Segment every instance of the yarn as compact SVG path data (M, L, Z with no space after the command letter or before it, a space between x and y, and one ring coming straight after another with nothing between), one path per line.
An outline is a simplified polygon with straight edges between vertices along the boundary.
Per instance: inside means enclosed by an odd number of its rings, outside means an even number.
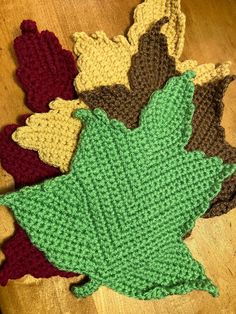
M131 65L131 57L138 52L138 40L156 21L161 20L163 25L161 32L167 37L169 54L176 59L177 70L182 73L190 69L196 72L195 84L202 84L216 78L222 78L230 74L229 63L225 63L219 66L211 63L200 65L194 60L186 60L180 63L179 58L182 52L184 43L185 21L185 17L180 8L180 0L147 0L136 8L136 13L134 16L134 22L129 31L127 37L120 35L111 39L103 32L97 32L89 36L83 32L74 34L74 38L75 42L74 51L78 57L77 64L80 71L75 80L75 87L78 93L83 91L90 90L96 87L117 84L122 84L129 88L129 82L127 74ZM166 15L169 21L167 24Z
M32 21L28 20L21 23L22 36L16 38L14 42L15 51L18 59L19 65L17 72L18 78L27 94L27 104L31 109L39 112L48 110L48 102L58 96L68 99L74 98L75 94L73 86L73 79L78 72L71 52L63 50L58 40L53 33L46 31L38 33L36 23ZM18 279L26 274L30 274L37 278L47 278L58 275L65 277L75 276L75 274L63 272L57 269L50 264L39 250L33 246L25 233L17 223L14 235L5 241L1 249L5 256L5 260L0 269L0 284L5 285L9 279ZM8 125L0 132L0 158L2 166L5 170L13 176L16 188L41 182L46 179L60 174L60 170L44 164L39 158L37 153L23 149L16 144L11 138L12 134L20 125ZM27 116L22 116L20 124L23 125Z
M97 107L104 109L110 118L115 118L121 121L128 127L133 128L138 126L139 115L141 110L147 102L151 94L156 90L161 88L168 79L174 75L178 75L174 58L169 56L165 36L159 33L162 21L155 24L149 31L140 38L138 53L132 57L131 67L128 74L131 88L129 91L125 86L118 85L103 87L79 94L92 110ZM27 126L19 128L13 135L13 139L21 146L30 149L37 150L41 159L48 164L59 167L62 172L68 172L70 161L76 145L76 141L80 131L80 126L77 120L70 116L76 107L76 101L69 102L59 99L49 105L52 110L45 114L36 114L27 119ZM234 77L228 76L225 78L201 85L197 85L194 94L194 103L196 107L193 122L193 134L186 150L201 150L208 156L218 156L226 162L236 163L236 149L230 146L225 140L224 129L220 126L223 109L223 94ZM223 183L221 191L213 201L204 217L212 217L226 213L236 206L236 174ZM51 133L55 139L55 145L52 144ZM64 148L67 142L69 149Z
M36 247L32 245L27 235L23 229L15 222L15 233L13 237L9 240L4 242L3 246L1 248L7 258L6 258L1 266L0 273L0 285L5 286L9 279L17 279L22 277L28 273L36 278L48 278L54 276L59 276L67 278L77 276L79 275L71 272L67 272L61 271L48 262L45 258L41 251L39 251Z
M50 165L55 167L59 167L61 172L65 172L69 170L70 161L76 146L78 137L81 127L80 121L72 118L71 115L74 110L80 108L87 108L87 106L78 100L68 101L59 98L49 104L50 111L47 113L43 113L31 115L26 121L26 126L19 127L12 136L13 140L17 142L24 148L38 151L40 159Z
M26 150L21 147L14 142L11 137L13 133L17 129L19 125L14 124L4 127L0 134L0 158L2 167L10 174L14 177L15 184L16 188L21 187L25 185L31 185L60 174L59 170L42 162L39 158L37 153L30 150Z
M71 277L78 276L78 274L64 272L56 268L48 262L43 253L33 246L23 229L15 222L15 231L12 237L7 238L1 247L1 250L5 256L5 260L0 267L0 285L6 285L9 279L17 279L29 274L37 278L47 278L58 275L64 277ZM17 129L18 125L9 125L0 132L0 158L2 167L15 178L15 187L19 188L26 185L31 185L42 181L48 178L54 177L60 174L59 170L43 163L39 158L37 153L32 151L26 150L17 145L11 138L12 133ZM23 125L26 116L21 119Z
M129 85L128 80L127 73L130 67L131 59L132 55L136 53L138 49L138 42L141 35L145 33L152 24L166 16L169 16L169 23L162 28L162 32L167 36L168 40L169 51L171 55L177 58L181 55L183 49L185 26L185 17L180 8L180 0L146 0L135 9L134 16L134 23L130 28L126 37L121 35L117 36L110 40L104 32L100 31L96 32L90 36L83 32L78 32L73 35L75 41L74 52L78 57L77 64L80 71L79 75L75 78L75 87L78 92L92 89L97 86L119 84Z
M46 30L39 33L35 22L30 20L24 20L21 24L22 35L18 37L14 40L14 48L19 64L16 74L19 81L26 94L26 103L31 110L37 112L43 112L48 111L48 103L57 97L61 97L68 100L75 98L75 92L73 86L73 81L78 72L76 66L75 61L71 52L63 49L57 38L53 33Z
M30 236L33 243L46 254L48 260L63 270L87 274L92 280L85 285L72 287L76 296L85 296L91 293L101 285L107 286L123 294L140 299L160 298L173 294L184 294L195 289L209 291L213 296L217 295L217 289L206 276L201 265L191 257L189 250L182 241L182 236L193 227L195 220L207 210L210 200L219 192L222 181L236 171L236 164L226 164L218 157L207 158L201 151L187 152L184 148L192 132L191 121L194 109L193 101L194 85L191 80L194 74L190 71L179 77L170 78L163 90L155 92L146 108L142 111L139 127L133 130L128 129L120 122L114 119L110 120L102 109L89 110L79 109L75 114L85 125L80 137L80 141L69 174L48 180L43 183L1 196L0 203L11 208L17 220Z

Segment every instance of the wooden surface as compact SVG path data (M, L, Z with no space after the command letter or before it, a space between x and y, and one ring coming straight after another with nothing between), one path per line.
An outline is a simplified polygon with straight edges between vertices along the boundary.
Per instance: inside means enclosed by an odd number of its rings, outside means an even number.
M78 278L68 280L57 278L46 280L37 280L29 276L16 281L10 281L6 287L0 289L0 307L3 314L60 314L78 314L82 313L117 314L136 314L153 313L164 314L221 313L230 314L236 313L236 209L226 215L208 220L199 219L191 237L185 240L195 258L205 266L207 274L220 288L220 297L214 298L205 292L196 291L184 296L173 296L157 301L140 301L125 297L104 287L99 289L93 296L79 301L68 292L69 282L77 282ZM70 35L76 31L92 32L98 30L104 30L111 36L124 33L132 21L132 13L139 0L26 0L0 0L0 127L15 122L18 115L23 114L30 111L24 106L24 95L15 78L16 62L12 46L12 41L19 33L19 26L22 20L28 18L36 20L40 30L47 29L55 33L64 47L70 50L73 45ZM183 0L182 4L183 10L187 17L186 41L183 58L194 58L201 62L220 62L228 60L233 61L232 70L236 74L236 1L232 0ZM222 124L226 130L227 140L236 147L236 83L233 83L227 93L225 100L225 110ZM12 219L5 208L0 207L0 241L13 232ZM13 179L1 169L0 174L0 193L13 188Z

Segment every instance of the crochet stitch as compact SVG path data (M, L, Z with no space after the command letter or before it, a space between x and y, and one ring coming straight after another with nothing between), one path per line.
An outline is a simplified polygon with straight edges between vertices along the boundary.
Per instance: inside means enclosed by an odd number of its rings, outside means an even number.
M1 248L2 251L5 256L5 260L0 267L0 285L6 285L9 279L17 279L29 274L37 278L47 278L58 275L64 277L73 277L79 275L71 272L67 273L56 268L48 262L42 252L32 245L29 238L19 225L15 222L15 231L12 237L6 239ZM19 188L26 185L31 185L42 181L48 178L54 177L60 174L59 170L43 163L38 157L37 153L22 148L15 143L11 138L12 133L17 129L18 125L9 125L0 132L0 156L1 164L5 170L13 176L15 181L15 187ZM23 125L26 116L21 118Z
M148 29L152 24L168 15L170 21L162 29L163 34L167 35L169 50L170 54L177 58L182 53L184 41L185 23L185 17L180 8L180 0L145 0L142 4L138 5L134 13L134 23L130 28L126 37L121 35L117 36L110 40L104 32L100 31L96 32L90 36L83 32L75 33L73 37L75 41L74 52L78 57L77 64L80 71L79 75L75 78L75 86L78 92L92 89L98 86L105 85L110 85L119 83L128 86L128 82L127 73L130 67L131 59L132 55L136 53L138 49L138 43L139 39Z
M93 111L81 109L77 111L75 116L85 123L85 127L81 134L79 147L74 157L70 173L47 181L36 186L24 188L19 191L1 196L0 202L11 208L17 220L31 237L33 243L43 251L49 260L63 270L79 272L89 275L91 280L87 285L74 287L73 291L78 297L90 294L101 285L105 285L123 294L142 299L160 298L172 294L182 294L196 289L209 291L212 295L217 295L217 289L206 276L200 264L193 260L189 251L181 239L184 234L193 227L195 220L208 208L209 202L219 191L221 182L236 170L236 165L223 164L222 160L216 157L208 158L201 151L187 152L184 148L191 134L191 123L194 107L192 100L195 85L190 80L193 76L193 72L188 72L181 76L170 79L164 89L153 94L149 103L142 113L140 119L140 126L134 130L127 129L120 121L109 119L104 111L97 109Z
M78 93L84 91L93 89L93 88L105 85L122 84L129 88L129 83L127 74L131 65L131 59L138 49L138 38L147 31L156 21L161 20L164 25L161 32L167 36L169 52L176 60L177 70L182 73L190 69L196 72L195 84L202 84L216 78L222 78L230 73L228 62L219 66L211 63L200 65L194 60L187 60L180 63L179 58L183 49L185 25L185 18L180 8L180 0L147 0L136 8L136 13L134 17L134 24L129 31L127 37L121 35L117 36L110 40L104 32L97 32L89 36L83 32L74 34L75 43L74 50L78 57L77 64L80 71L75 80L75 86ZM136 33L136 29L143 30L137 32L138 35L133 38L130 34ZM167 23L167 17L168 16L169 22Z
M14 177L15 183L16 188L21 187L25 185L31 185L60 174L59 170L42 162L39 158L37 153L30 150L24 149L18 145L12 140L11 135L18 129L19 125L14 124L4 127L0 134L0 158L2 167L10 174Z
M17 75L28 95L27 98L29 107L39 112L48 110L48 103L57 96L62 96L66 99L73 98L75 94L72 82L77 72L74 59L70 52L62 49L60 44L53 33L46 31L38 33L36 23L29 20L22 22L21 27L22 31L22 35L15 39L14 46L18 59L20 65L17 71ZM8 279L18 279L26 274L30 274L38 278L47 278L55 275L59 275L65 277L71 277L72 273L62 272L51 265L40 251L32 245L29 239L21 228L16 223L16 229L14 235L5 241L2 250L5 256L5 260L0 270L0 284L5 285ZM3 168L13 176L16 188L41 182L43 180L60 174L59 170L44 164L39 158L37 153L28 150L24 150L13 142L11 138L12 133L17 129L18 125L9 125L2 130L0 134L0 158ZM16 247L21 243L18 253L16 255ZM24 124L25 120L23 116L21 124Z
M48 278L54 276L59 276L67 278L77 276L79 275L71 272L67 272L59 270L46 260L45 256L36 247L32 245L27 235L23 229L15 222L15 233L11 239L7 241L5 241L1 249L6 257L0 269L0 285L5 286L9 279L17 279L22 277L28 273L36 278Z
M132 64L128 75L130 81L131 91L120 85L116 85L112 87L102 87L93 91L82 93L80 95L89 105L93 109L97 107L104 109L110 118L115 118L123 122L128 127L138 127L139 114L152 93L163 86L167 79L175 75L179 74L175 66L175 60L168 55L167 43L164 35L160 34L160 30L161 22L157 22L149 31L140 38L140 41L138 53L132 57ZM76 145L77 138L80 131L80 126L77 120L69 116L76 107L76 101L72 102L67 102L59 99L49 105L52 110L48 113L44 114L37 114L31 117L27 121L27 126L19 128L13 135L13 139L26 148L38 150L40 158L47 163L56 166L60 167L61 171L65 172L69 170L69 164ZM187 150L202 150L209 156L219 156L226 162L236 163L236 149L230 146L225 140L224 131L220 125L223 108L222 98L228 85L232 80L233 76L227 76L226 78L202 85L202 86L197 85L194 95L194 103L196 106L196 110L193 121L193 134L187 147ZM225 213L236 206L236 183L235 185L236 174L223 183L222 189L212 203L204 217L211 217ZM52 145L51 134L54 134L55 141L55 145ZM67 142L69 149L65 149L64 142ZM208 136L204 133L207 129Z
M81 126L80 121L71 117L72 112L76 109L81 108L89 108L79 100L67 101L59 98L49 104L50 111L47 113L43 113L31 115L26 121L26 126L19 127L12 136L13 140L18 143L22 147L28 149L32 149L39 152L40 159L50 165L55 167L59 167L61 172L67 172L69 169L69 165L76 146Z
M22 35L16 38L14 42L14 47L19 64L16 74L18 79L26 93L26 103L31 110L37 112L43 112L48 111L48 103L57 97L61 97L68 100L75 98L75 92L73 86L73 81L78 72L77 70L75 61L71 52L63 49L57 38L53 33L46 30L39 33L35 22L30 20L24 20L21 24Z

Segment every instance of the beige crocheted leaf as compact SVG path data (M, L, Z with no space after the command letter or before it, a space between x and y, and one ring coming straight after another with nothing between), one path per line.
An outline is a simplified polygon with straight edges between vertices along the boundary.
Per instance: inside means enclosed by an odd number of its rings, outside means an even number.
M78 100L68 101L58 98L49 104L51 110L46 113L36 113L30 116L26 121L26 126L18 128L12 136L13 140L18 143L24 148L38 151L40 159L46 163L55 167L59 167L62 172L68 171L69 165L76 146L78 135L81 128L80 120L72 118L71 114L75 109L82 108L88 108L87 106Z
M85 107L80 101L65 101L60 98L50 104L51 111L41 115L37 114L29 118L27 122L27 126L17 129L12 138L22 147L38 151L41 160L48 164L59 167L62 172L68 172L70 161L73 154L77 138L80 131L80 123L71 117L72 111L80 106ZM154 41L159 43L159 47L155 43L156 51L154 55L161 55L160 64L163 64L162 60L166 61L170 59L167 53L167 49L165 44L165 40L160 41L158 28L157 33L152 34L151 30L140 38L140 45L139 52L136 56L136 63L132 62L133 70L136 76L145 64L142 56L147 57L147 62L150 54L150 59L154 61L153 53L153 49L149 49ZM225 75L225 68L228 68L228 64L217 67L213 65L204 65L197 67L198 73L199 81L203 82L210 79L210 74L221 77ZM104 98L94 100L90 99L89 105L96 107L97 106L104 109L108 112L112 112L111 117L115 112L119 115L116 118L123 120L121 118L126 109L117 105L115 110L112 109L112 103L110 103L111 109L106 108L106 101L113 95L107 90L107 95L104 99L104 105L102 99ZM169 76L173 69L160 69L155 62L149 71L153 72L157 71L159 79L156 81L160 82L168 76L166 72L170 71ZM182 63L182 72L186 68L196 68L196 62L192 61L186 61ZM121 89L115 97L119 100L124 90ZM146 79L152 87L152 76L147 76ZM125 96L121 102L127 104ZM164 24L160 21L156 26ZM128 105L126 110L132 111ZM171 67L171 61L168 66ZM129 116L129 114L124 116Z
M169 16L169 21L162 29L162 33L166 35L168 42L169 52L171 56L178 58L182 52L184 43L185 23L185 17L180 8L180 0L145 0L142 4L138 5L134 13L134 23L129 29L127 37L120 35L110 40L105 33L100 31L95 33L90 36L83 32L74 34L75 43L74 50L79 57L77 61L80 72L75 80L75 86L78 92L89 90L102 85L123 84L129 88L129 84L127 74L131 64L131 56L136 53L138 49L138 44L140 36L145 33L152 24L165 16Z
M197 73L194 83L200 85L215 79L221 79L230 73L228 62L219 66L211 63L200 65L194 60L178 61L182 52L184 43L185 23L185 17L180 8L180 0L146 0L136 8L134 15L134 23L130 28L127 37L120 35L110 40L105 33L100 31L95 33L90 36L83 32L74 34L75 43L74 50L79 57L77 61L80 72L77 76L74 83L78 93L83 91L90 90L100 86L106 86L116 84L122 84L130 88L127 74L130 68L132 55L137 52L139 39L149 28L153 23L167 15L170 21L162 27L161 32L167 37L169 54L176 59L176 66L178 71L183 73L187 70L193 70Z
M194 82L196 84L202 85L202 84L218 79L222 79L225 77L230 74L230 62L226 62L222 64L216 65L212 63L198 65L197 61L191 60L187 60L183 62L176 60L176 69L182 73L183 73L187 70L191 69L191 70L195 71L196 75Z

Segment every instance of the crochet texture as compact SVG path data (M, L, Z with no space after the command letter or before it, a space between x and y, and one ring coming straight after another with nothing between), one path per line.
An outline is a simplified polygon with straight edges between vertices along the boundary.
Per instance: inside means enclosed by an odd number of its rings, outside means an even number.
M132 57L131 67L128 74L130 83L130 90L122 85L118 85L103 87L79 94L82 99L93 109L97 107L104 109L109 117L118 119L131 128L137 127L139 118L140 112L154 91L161 88L170 77L180 74L176 69L175 59L169 57L166 38L159 32L164 20L160 20L149 31L140 38L138 53ZM40 158L45 162L59 168L63 172L68 171L71 159L75 149L81 126L78 121L71 116L74 109L82 106L82 101L65 101L60 98L48 105L52 110L44 114L36 114L27 119L27 126L19 128L11 137L23 147L38 151ZM193 133L186 150L195 150L200 149L210 156L219 156L226 162L236 163L236 149L227 144L224 137L224 131L220 125L223 108L222 98L229 83L233 80L234 76L228 76L222 79L196 86L194 94L194 103L196 107L193 122ZM222 189L212 203L204 217L210 217L223 214L236 206L236 175L224 182Z
M221 78L230 73L229 67L229 63L217 65L211 63L200 65L194 60L186 60L180 63L179 58L182 52L184 43L185 17L180 8L180 0L147 0L137 7L134 16L134 23L130 28L127 37L121 35L117 36L110 40L104 32L97 32L89 36L83 32L74 34L75 44L74 48L75 54L79 57L77 61L78 67L80 71L75 80L75 85L77 92L88 90L104 85L123 84L129 88L129 83L127 74L131 64L131 59L138 49L138 38L147 31L152 24L166 16L169 18L169 23L163 26L162 33L167 36L168 44L169 54L175 58L178 71L182 73L190 69L196 72L195 84L202 84L216 78Z
M1 266L0 273L0 283L3 287L7 284L9 279L17 279L22 277L28 273L36 278L48 278L52 276L59 276L68 278L77 276L79 275L72 272L68 272L62 271L58 269L53 265L47 261L43 253L34 246L31 243L27 235L23 229L15 222L15 235L9 240L4 243L1 249L6 257L6 258Z
M78 72L73 56L71 52L63 49L54 33L47 31L38 32L37 27L35 22L30 20L24 20L21 25L22 35L16 38L14 42L14 48L19 64L16 74L18 79L26 93L26 103L31 110L37 112L43 112L48 111L48 103L57 97L61 97L65 99L73 99L75 96L75 92L73 86L73 81Z
M185 21L185 17L180 8L180 0L145 0L142 4L138 5L134 12L134 23L130 28L126 37L121 35L117 36L110 40L104 32L100 31L96 32L90 36L83 32L75 33L74 36L75 43L74 50L75 54L79 56L77 63L78 67L82 72L76 77L75 84L77 91L81 91L91 89L98 86L105 85L111 85L115 83L120 83L128 86L128 82L127 73L129 69L132 55L136 53L138 49L138 43L139 39L148 29L153 23L168 15L170 22L163 27L162 32L167 36L170 54L176 58L180 56L182 52L184 43Z
M190 81L194 73L188 72L182 76L170 79L164 89L153 94L148 105L142 112L140 119L140 126L134 130L127 129L122 123L116 120L109 120L105 112L98 108L93 111L81 109L76 112L76 117L85 122L85 128L82 132L78 149L74 157L70 173L47 181L41 184L2 196L0 202L11 208L16 218L30 236L33 243L43 251L49 260L62 270L81 272L90 276L91 280L86 286L72 288L76 296L85 296L97 289L101 285L105 285L121 293L141 299L159 298L172 294L182 294L196 289L209 291L212 295L217 295L217 289L205 275L202 266L191 257L190 252L182 241L182 236L193 227L195 220L208 208L209 202L218 192L222 181L236 170L236 165L224 164L219 157L207 158L201 151L187 152L184 148L191 134L191 123L194 107L192 100L195 85Z
M22 31L22 35L15 39L14 46L19 64L17 75L23 87L28 94L27 103L30 108L37 111L44 111L48 110L48 103L55 97L60 95L67 99L73 98L75 93L72 82L77 72L76 66L72 54L68 51L62 49L60 43L53 33L46 31L38 33L35 22L28 20L22 22L21 27ZM41 251L34 247L26 234L19 225L15 224L15 232L13 236L5 241L1 249L5 256L5 259L0 268L0 284L3 285L7 284L8 279L18 279L26 274L30 274L37 278L49 277L59 275L65 277L75 276L75 274L63 272L59 270L49 263ZM41 182L46 179L59 175L60 171L43 163L39 158L36 152L23 149L12 140L11 135L19 126L25 124L26 115L21 117L20 125L7 125L0 133L0 158L2 167L13 176L16 188Z
M26 121L26 126L23 126L17 129L12 136L13 140L18 143L21 147L38 151L40 159L51 166L58 167L61 172L67 172L69 169L69 164L76 147L79 133L81 128L81 124L79 120L73 118L72 113L75 109L84 108L88 108L84 103L79 100L66 101L59 98L49 104L50 111L48 113L32 114Z

